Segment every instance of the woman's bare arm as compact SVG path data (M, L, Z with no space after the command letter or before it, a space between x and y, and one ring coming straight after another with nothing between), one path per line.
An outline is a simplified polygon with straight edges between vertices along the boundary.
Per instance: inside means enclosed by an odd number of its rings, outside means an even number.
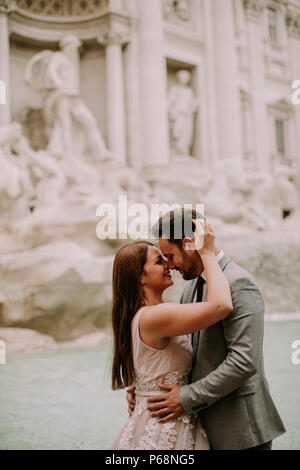
M199 251L205 271L207 282L208 291L207 302L199 302L188 304L166 303L148 307L143 313L140 319L140 328L147 334L154 334L156 338L166 338L195 332L206 328L222 320L228 316L233 309L230 289L229 284L218 263L214 251L214 236L211 226L205 225L204 243L203 247Z

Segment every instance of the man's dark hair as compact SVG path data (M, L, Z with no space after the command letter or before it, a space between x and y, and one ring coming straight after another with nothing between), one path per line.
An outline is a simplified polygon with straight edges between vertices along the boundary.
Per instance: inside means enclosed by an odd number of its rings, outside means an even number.
M203 215L194 209L190 209L180 208L181 209L172 210L161 216L152 228L152 233L155 238L159 238L162 237L167 238L169 242L175 244L180 250L182 247L182 242L183 238L187 237L194 238L195 225L192 221L192 219L205 219Z

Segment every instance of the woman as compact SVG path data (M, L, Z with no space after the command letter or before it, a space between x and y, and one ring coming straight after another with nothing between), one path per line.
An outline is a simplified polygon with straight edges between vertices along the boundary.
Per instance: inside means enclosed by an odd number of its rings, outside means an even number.
M147 450L175 449L180 450L208 449L209 445L201 424L192 416L186 414L162 424L147 411L147 397L161 393L158 383L187 385L192 362L192 348L186 335L201 330L224 319L233 309L229 285L219 266L215 255L214 234L212 228L204 222L203 247L197 251L201 257L206 274L208 291L207 302L198 302L190 304L162 303L162 292L173 284L167 263L157 248L149 242L136 242L120 249L115 258L113 272L113 295L112 318L114 337L114 352L112 372L112 388L116 389L135 384L136 404L134 411L112 445L110 449ZM196 225L195 236L195 244L198 248L201 230L200 221L194 221Z

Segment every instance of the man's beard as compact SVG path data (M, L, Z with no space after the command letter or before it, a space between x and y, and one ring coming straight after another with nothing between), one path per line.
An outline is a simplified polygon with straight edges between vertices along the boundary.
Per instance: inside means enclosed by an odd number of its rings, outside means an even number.
M199 275L198 270L197 261L193 259L187 255L183 251L183 261L184 265L189 266L188 269L184 268L180 268L183 272L182 276L184 280L190 280L194 279ZM179 267L175 269L179 270Z
M193 272L184 272L184 274L182 276L184 280L190 280L195 279L198 275Z

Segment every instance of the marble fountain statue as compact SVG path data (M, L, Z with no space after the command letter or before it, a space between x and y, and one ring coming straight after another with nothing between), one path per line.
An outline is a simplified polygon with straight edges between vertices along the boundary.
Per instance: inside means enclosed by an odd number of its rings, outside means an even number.
M107 148L94 116L81 98L78 90L77 71L71 55L78 46L78 39L68 35L61 43L61 51L55 52L46 50L33 56L26 68L25 79L30 85L40 92L43 98L42 115L46 124L48 143L44 150L34 150L25 136L19 123L13 122L0 128L0 218L1 282L0 295L1 311L0 318L1 326L11 326L31 328L60 340L74 338L105 325L110 297L113 244L99 241L96 237L96 207L103 201L117 201L120 194L128 194L129 199L141 200L142 196L137 173L117 162ZM144 195L148 185L144 182Z
M19 122L12 122L0 128L0 327L16 327L29 328L63 341L96 331L107 324L110 298L113 254L123 240L99 240L96 236L96 208L102 202L117 203L119 195L127 195L129 202L142 203L150 207L151 203L186 203L191 194L193 201L204 202L206 214L215 226L217 233L241 239L245 236L246 252L250 232L253 240L259 234L282 230L282 213L291 214L297 221L298 194L290 178L289 168L281 166L271 175L248 170L235 160L224 160L212 169L197 166L195 175L201 175L201 185L191 181L191 192L187 198L179 192L180 178L192 178L183 172L191 147L196 100L188 86L189 74L181 72L178 76L178 83L170 92L168 109L170 126L171 146L176 155L176 165L168 167L168 180L154 188L143 171L121 164L107 147L96 120L79 93L78 74L75 57L79 44L75 36L67 36L60 42L60 50L56 52L45 50L34 55L27 64L24 80L42 96L42 114L48 144L42 149L34 149ZM177 172L182 162L182 172ZM253 270L257 267L254 257ZM183 96L178 102L178 94Z

